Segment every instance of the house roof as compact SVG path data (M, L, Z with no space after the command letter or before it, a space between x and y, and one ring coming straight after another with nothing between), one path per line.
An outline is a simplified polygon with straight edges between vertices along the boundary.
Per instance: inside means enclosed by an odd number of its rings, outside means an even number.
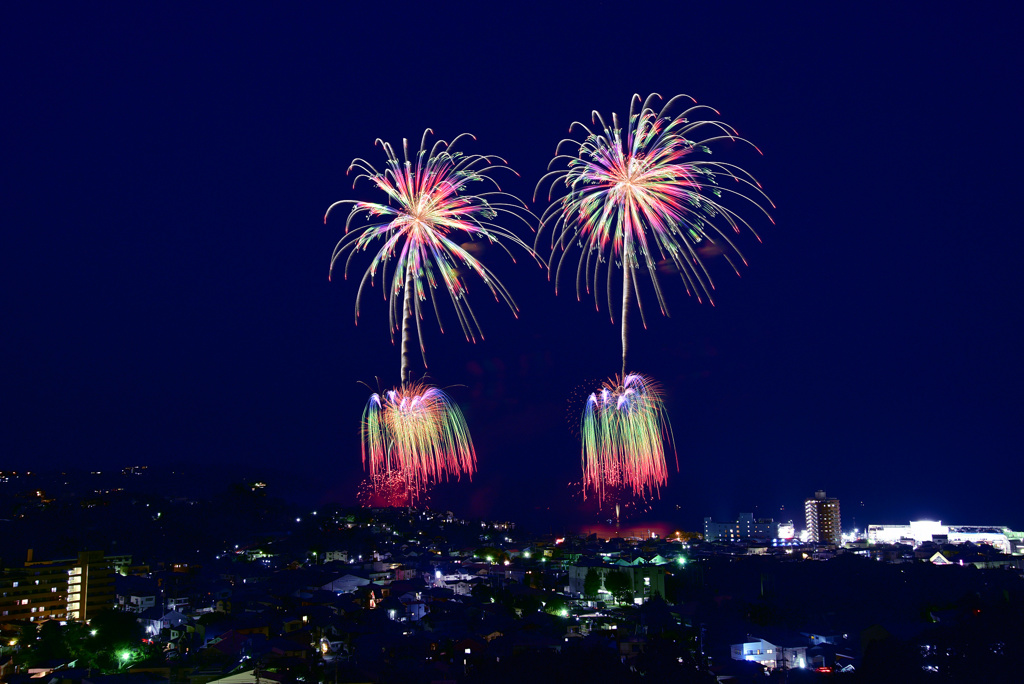
M210 681L208 684L256 684L259 680L260 682L268 680L279 681L281 680L276 678L274 673L265 672L261 672L258 680L253 671L249 671L232 674L226 677Z

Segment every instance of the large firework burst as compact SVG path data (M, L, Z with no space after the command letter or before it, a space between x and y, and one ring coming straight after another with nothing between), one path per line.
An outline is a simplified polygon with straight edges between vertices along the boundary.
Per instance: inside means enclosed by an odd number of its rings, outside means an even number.
M331 261L331 272L346 253L344 272L346 277L355 255L380 243L360 282L355 306L356 323L365 287L372 284L379 270L385 299L389 302L391 336L402 329L402 383L410 380L411 323L415 320L424 366L427 362L422 337L423 304L429 295L440 326L437 289L448 293L465 336L471 342L484 335L467 301L464 273L475 273L496 299L504 301L515 314L518 310L510 294L489 269L453 238L497 245L513 257L505 242L516 244L535 257L534 251L512 232L493 222L500 212L515 216L525 223L529 212L519 199L502 191L490 174L499 170L510 170L499 156L465 155L452 149L469 134L462 134L449 143L440 140L427 149L429 129L424 132L419 150L410 157L408 140L402 142L403 159L399 158L391 144L377 140L386 154L386 166L382 172L363 159L354 159L348 171L358 170L353 186L363 177L387 195L388 204L350 200L337 201L326 210L325 223L333 208L346 203L352 204L345 226L346 235L336 245ZM491 189L482 193L472 193L474 183L485 183Z
M554 270L557 289L570 247L577 242L583 251L577 265L577 296L582 298L583 289L594 294L596 306L602 265L613 261L623 269L623 307L628 306L635 289L638 269L647 270L662 313L668 313L657 275L658 262L672 263L690 292L711 299L712 279L704 263L704 257L721 254L738 274L737 261L747 263L728 234L740 232L743 225L756 235L750 224L720 201L725 194L742 198L768 216L762 204L743 192L752 190L762 202L772 205L754 178L734 165L695 157L697 153L711 154L710 144L725 140L746 142L729 126L717 120L690 120L690 116L715 109L696 105L671 118L666 113L676 102L690 97L682 95L670 99L658 113L650 105L658 96L652 93L639 108L640 96L634 95L625 129L614 112L610 127L598 112L593 112L594 129L575 121L569 131L578 127L587 134L582 142L571 139L561 140L549 168L564 162L567 168L551 170L539 181L537 188L548 182L552 192L560 182L568 192L543 213L540 227L551 226L552 253L548 266ZM607 301L613 312L612 268L607 266ZM562 153L563 146L577 146L575 154Z
M738 274L738 263L746 261L730 237L745 227L757 236L750 224L723 202L726 195L742 199L770 218L762 204L772 205L754 178L734 165L696 157L711 152L710 145L725 140L746 142L726 123L702 118L705 113L718 111L695 104L676 116L666 113L680 101L693 98L682 95L671 98L658 112L651 106L659 96L654 93L644 100L634 94L625 126L613 112L610 127L598 112L593 112L591 127L575 121L569 129L583 131L584 140L564 139L556 146L556 155L536 189L549 184L549 202L556 187L563 184L567 192L543 213L540 227L550 226L552 252L547 265L558 288L573 245L583 249L576 268L576 297L591 292L598 308L601 273L605 267L608 308L614 322L613 264L622 269L621 326L622 372L590 397L584 414L582 451L585 485L602 497L606 486L628 484L638 497L655 493L666 481L664 438L671 444L671 431L659 394L648 379L636 374L627 374L629 315L634 297L646 328L646 321L638 286L638 273L646 270L662 313L668 315L657 272L659 264L669 265L680 274L688 293L710 300L714 284L704 260L720 254Z

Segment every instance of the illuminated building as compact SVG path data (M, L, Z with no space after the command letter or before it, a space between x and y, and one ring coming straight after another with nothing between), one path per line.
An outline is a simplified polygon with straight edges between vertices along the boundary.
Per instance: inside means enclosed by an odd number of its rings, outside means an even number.
M741 660L758 663L771 671L777 667L785 670L799 668L807 668L807 650L805 646L791 647L778 646L769 641L748 636L749 641L738 644L732 644L730 648L732 660Z
M128 564L129 558L121 556L104 556L102 551L80 552L77 558L49 561L35 561L30 550L24 567L4 571L0 576L0 622L5 623L16 620L41 621L53 619L85 622L93 617L98 611L115 606L114 573L115 565Z
M805 500L805 511L806 527L808 534L808 541L839 546L841 543L841 525L839 500L835 498L827 498L824 490L817 490L813 498Z
M770 540L780 538L780 524L770 519L754 519L753 513L741 513L737 521L729 522L715 522L709 517L704 517L704 541L710 542L721 541L743 541L755 539Z
M868 543L877 544L887 544L902 543L916 548L927 541L942 544L958 544L968 542L976 544L986 544L994 547L1003 553L1010 554L1015 552L1013 540L1020 536L1005 526L944 525L939 521L912 521L907 525L868 525Z

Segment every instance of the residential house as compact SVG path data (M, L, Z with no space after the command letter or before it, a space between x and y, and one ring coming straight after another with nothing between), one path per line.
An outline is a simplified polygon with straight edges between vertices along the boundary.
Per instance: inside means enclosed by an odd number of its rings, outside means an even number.
M786 669L803 668L807 667L807 646L794 646L786 647L777 645L763 639L748 636L746 642L730 645L731 659L758 663L770 670L778 667Z

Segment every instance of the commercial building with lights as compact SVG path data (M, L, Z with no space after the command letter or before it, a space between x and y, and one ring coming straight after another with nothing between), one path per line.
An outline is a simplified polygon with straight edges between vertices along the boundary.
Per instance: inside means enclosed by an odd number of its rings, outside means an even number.
M818 490L813 497L805 500L805 512L806 528L808 532L808 541L838 546L842 544L841 535L840 501L835 498L827 498L825 490Z
M77 558L48 561L35 561L31 550L23 568L9 569L0 574L0 624L19 620L39 622L52 619L88 622L98 611L115 606L114 574L116 566L130 564L130 558L126 556L104 556L103 551L88 551L79 553Z
M886 525L876 524L868 526L867 537L869 543L878 544L888 544L901 543L916 547L927 542L933 542L941 544L957 544L969 542L975 544L984 544L992 546L1006 554L1021 553L1020 534L1004 526L944 525L939 521L912 521L906 525Z

